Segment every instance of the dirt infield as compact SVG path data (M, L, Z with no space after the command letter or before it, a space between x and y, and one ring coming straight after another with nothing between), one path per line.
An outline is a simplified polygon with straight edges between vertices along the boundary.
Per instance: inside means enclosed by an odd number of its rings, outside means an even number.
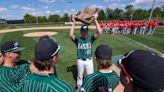
M21 31L34 30L45 30L50 29L48 30L59 29L69 29L72 27L70 26L56 26L54 27L42 27L28 28L22 28L14 29L10 29L0 30L0 33L5 33L12 32ZM97 27L93 26L89 26L90 29L94 29ZM82 26L77 26L74 28L78 29Z
M22 36L27 37L39 37L45 35L51 36L56 35L59 33L57 32L33 32L31 33L27 33Z

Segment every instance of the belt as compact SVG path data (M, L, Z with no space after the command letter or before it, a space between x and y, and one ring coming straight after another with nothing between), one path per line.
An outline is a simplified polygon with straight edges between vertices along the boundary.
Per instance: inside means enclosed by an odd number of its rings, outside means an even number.
M85 61L86 60L88 59L81 59Z
M92 58L93 57L89 58L83 59L80 60L86 61L87 60L91 60ZM79 57L78 59L80 59Z

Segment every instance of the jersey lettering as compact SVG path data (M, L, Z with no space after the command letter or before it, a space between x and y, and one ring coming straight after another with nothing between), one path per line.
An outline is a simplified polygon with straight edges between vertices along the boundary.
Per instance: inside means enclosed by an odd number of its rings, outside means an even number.
M87 44L83 43L79 43L78 45L78 49L91 49L91 43L85 43Z

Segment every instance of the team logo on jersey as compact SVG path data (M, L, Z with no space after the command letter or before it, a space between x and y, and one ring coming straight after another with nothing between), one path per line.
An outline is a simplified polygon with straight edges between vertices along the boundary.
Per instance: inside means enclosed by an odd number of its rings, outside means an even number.
M79 43L78 45L78 49L90 49L91 47L91 43L85 43L87 44Z

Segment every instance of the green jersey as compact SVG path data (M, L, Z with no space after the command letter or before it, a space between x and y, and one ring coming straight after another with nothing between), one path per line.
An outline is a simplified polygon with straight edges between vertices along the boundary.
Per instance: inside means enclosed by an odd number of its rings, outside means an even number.
M89 36L85 39L80 38L82 37L75 37L75 41L74 42L76 43L77 47L77 53L78 59L84 59L92 57L93 52L92 51L92 44L95 39L93 34L92 36Z
M21 92L73 92L73 89L70 84L63 80L59 78L58 78L53 74L48 75L38 74L32 74L30 75L25 78L21 80L20 87Z
M117 74L112 70L107 73L103 73L98 71L87 76L85 81L84 81L82 86L81 88L81 92L97 92L101 90L101 88L105 88L105 89L109 91L107 92L113 92L113 90L119 83L119 78Z
M3 66L0 67L0 87L4 89L2 90L6 90L6 92L17 92L19 83L22 78L26 76L26 75L30 73L30 69L28 64L24 64L22 65L17 65L17 67L15 68Z

